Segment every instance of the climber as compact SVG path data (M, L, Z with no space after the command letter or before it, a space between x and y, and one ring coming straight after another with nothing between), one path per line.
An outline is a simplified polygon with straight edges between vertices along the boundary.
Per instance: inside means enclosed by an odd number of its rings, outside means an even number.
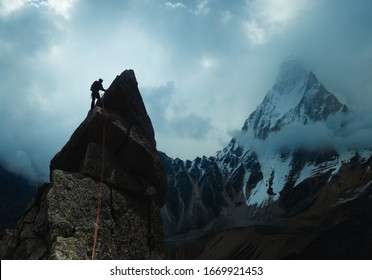
M93 109L95 105L95 100L96 98L98 102L100 99L100 97L99 90L106 91L103 87L102 84L103 80L101 78L97 81L94 81L92 85L91 86L90 90L92 91L91 96L92 100L91 105L91 109Z

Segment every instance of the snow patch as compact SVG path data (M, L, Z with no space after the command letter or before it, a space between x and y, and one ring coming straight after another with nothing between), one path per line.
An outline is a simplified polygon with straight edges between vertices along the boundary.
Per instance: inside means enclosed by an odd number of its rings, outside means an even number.
M250 197L246 201L247 206L256 204L261 206L271 197L274 201L278 199L281 191L285 185L290 171L291 171L291 166L292 156L287 157L284 162L279 152L271 153L271 151L266 152L262 152L257 154L259 162L261 166L261 171L263 175L263 179L259 182L254 189L252 189ZM275 195L269 195L268 192L269 187L271 187Z
M372 187L372 180L365 185L359 188L355 189L349 197L340 198L332 207L334 207L341 204L345 204L346 203L354 200L361 196L371 185Z

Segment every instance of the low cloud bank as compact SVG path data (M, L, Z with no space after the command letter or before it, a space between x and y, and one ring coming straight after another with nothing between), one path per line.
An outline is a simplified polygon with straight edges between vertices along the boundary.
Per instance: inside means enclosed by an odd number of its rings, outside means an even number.
M316 150L333 147L340 152L347 150L357 150L372 149L372 118L368 113L360 112L352 112L345 115L332 116L324 122L314 122L304 125L298 122L292 123L282 128L280 131L271 133L267 139L261 140L254 137L252 131L249 131L236 137L240 145L251 148L258 153L268 153L277 152L283 149L287 149L304 148L308 150Z

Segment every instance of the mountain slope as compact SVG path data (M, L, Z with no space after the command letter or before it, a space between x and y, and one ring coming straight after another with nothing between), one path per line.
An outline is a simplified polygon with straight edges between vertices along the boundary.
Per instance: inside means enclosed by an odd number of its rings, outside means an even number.
M0 224L0 230L8 228L15 228L18 220L22 215L26 208L30 200L35 193L36 187L30 184L27 180L20 176L7 171L0 164L0 191L1 195L0 200L0 210L1 208L0 217L1 217Z
M372 259L372 241L370 237L372 233L372 206L371 202L372 194L372 156L367 160L363 160L356 155L349 163L345 163L340 169L338 175L329 180L322 176L309 178L303 182L301 186L292 189L293 193L288 194L294 204L287 206L288 212L280 217L259 224L242 227L237 227L209 232L192 239L183 236L173 239L170 245L172 258L179 259L313 259ZM310 191L305 196L299 197L298 188L304 188L306 184Z

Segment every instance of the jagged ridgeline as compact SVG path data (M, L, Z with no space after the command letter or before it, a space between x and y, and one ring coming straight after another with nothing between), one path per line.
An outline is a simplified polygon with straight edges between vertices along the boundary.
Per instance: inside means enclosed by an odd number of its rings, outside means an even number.
M176 258L267 258L271 259L296 258L372 258L372 240L366 236L372 233L371 215L372 171L372 144L368 147L350 147L343 142L344 128L350 128L350 110L328 91L311 71L306 70L298 60L291 60L282 64L274 85L257 108L245 121L241 131L225 148L213 157L199 157L192 161L175 160L162 153L168 175L168 198L162 213L170 246ZM194 243L189 242L193 237Z
M1 240L1 259L88 259L92 258L93 238L95 228L100 176L103 180L102 190L101 211L98 236L95 254L95 259L151 259L164 257L164 237L160 209L165 203L167 181L164 166L156 147L153 127L138 89L136 77L132 70L126 70L116 78L107 90L100 105L91 110L63 148L50 162L50 183L43 184L38 190L37 194L30 203L24 215L18 223L17 229L5 231Z

